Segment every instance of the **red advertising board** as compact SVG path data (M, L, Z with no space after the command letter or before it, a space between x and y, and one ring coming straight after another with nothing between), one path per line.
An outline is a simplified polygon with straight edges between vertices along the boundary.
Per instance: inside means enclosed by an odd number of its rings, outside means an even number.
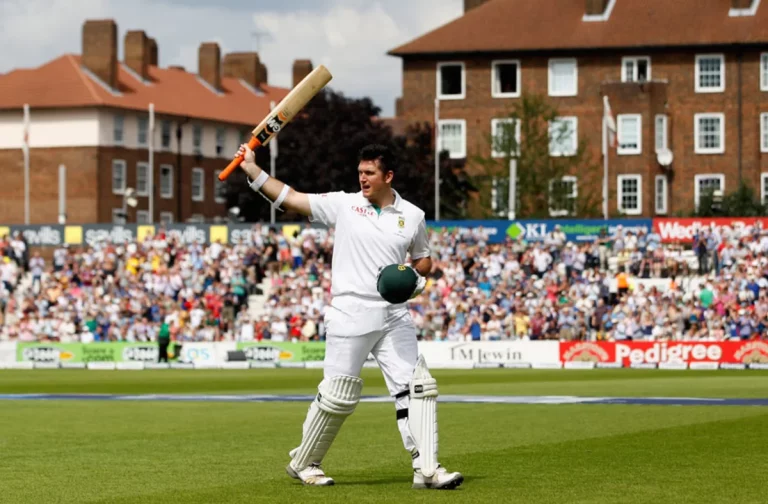
M653 230L661 236L662 243L691 243L696 230L700 228L709 228L713 223L716 228L721 228L725 226L729 226L734 229L745 229L750 230L757 225L761 225L763 229L768 229L768 218L657 218L652 221Z
M625 366L642 363L683 363L706 362L729 363L768 363L768 341L759 341L728 341L720 342L698 341L633 341L611 342L560 342L560 358L562 362L582 361L587 362L617 362Z

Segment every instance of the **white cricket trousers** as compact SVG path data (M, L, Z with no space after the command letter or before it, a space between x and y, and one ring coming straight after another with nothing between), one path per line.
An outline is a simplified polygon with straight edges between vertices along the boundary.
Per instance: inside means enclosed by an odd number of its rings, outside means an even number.
M397 424L406 450L412 455L414 468L420 468L418 457L414 457L417 448L408 426L408 419L404 415L408 408L410 400L408 392L418 356L418 349L416 331L411 317L406 308L363 301L346 296L342 298L336 298L326 314L326 345L324 363L324 381L339 375L359 377L363 366L369 354L373 355L382 371L389 394L395 398ZM316 407L314 401L311 407Z

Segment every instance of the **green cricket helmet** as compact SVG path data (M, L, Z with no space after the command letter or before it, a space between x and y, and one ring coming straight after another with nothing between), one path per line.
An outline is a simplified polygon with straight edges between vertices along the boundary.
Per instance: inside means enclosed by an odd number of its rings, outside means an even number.
M406 302L414 292L418 283L418 275L412 267L400 264L391 264L380 269L377 280L377 290L384 299L390 303L394 304L398 304Z

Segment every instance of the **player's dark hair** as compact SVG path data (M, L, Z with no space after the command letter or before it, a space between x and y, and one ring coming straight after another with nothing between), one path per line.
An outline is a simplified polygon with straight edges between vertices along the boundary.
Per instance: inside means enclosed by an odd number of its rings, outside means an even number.
M361 149L359 155L359 161L377 161L382 173L386 174L389 171L394 171L395 164L393 155L387 146L380 144L369 144Z

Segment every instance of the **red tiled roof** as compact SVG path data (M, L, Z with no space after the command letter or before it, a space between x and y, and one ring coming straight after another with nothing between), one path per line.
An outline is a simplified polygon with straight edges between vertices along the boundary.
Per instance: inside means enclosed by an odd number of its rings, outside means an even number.
M197 74L171 69L164 69L153 66L149 67L150 84L143 84L119 63L118 68L118 94L113 94L91 78L82 68L79 55L66 54L34 69L20 69L0 76L0 109L21 109L26 102L33 108L65 108L103 106L146 111L150 103L154 103L156 113L210 120L233 124L256 125L268 114L270 101L279 102L290 90L265 85L260 88L264 95L260 96L243 86L238 79L221 77L223 93L218 95L199 81Z
M491 0L469 11L461 17L418 38L392 50L387 54L399 56L463 52L546 50L596 48L600 49L613 48L667 46L689 46L746 43L768 43L768 1L763 0L755 16L729 17L731 0L617 0L609 19L604 22L586 22L582 20L586 4L585 0Z

